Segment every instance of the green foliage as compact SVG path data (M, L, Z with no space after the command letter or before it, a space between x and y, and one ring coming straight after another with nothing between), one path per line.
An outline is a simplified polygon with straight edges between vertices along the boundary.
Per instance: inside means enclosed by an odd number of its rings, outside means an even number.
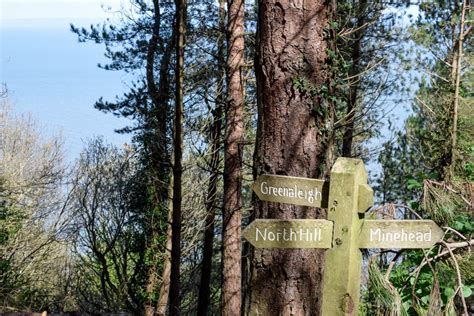
M436 1L429 3L420 4L420 14L410 32L412 41L419 47L417 61L427 72L421 80L413 106L413 113L406 121L402 131L396 133L395 141L384 144L384 150L379 157L384 172L377 182L384 201L408 204L421 216L433 219L441 226L448 226L452 228L446 231L445 240L458 243L472 238L474 224L468 201L472 200L472 155L473 138L472 99L472 86L469 82L472 70L468 67L461 73L460 96L455 96L455 80L451 68L448 64L453 62L456 50L456 39L459 34L460 4L453 1ZM454 256L442 246L437 246L425 253L418 250L407 250L403 252L402 257L395 265L390 276L390 281L400 292L403 303L409 315L434 315L440 313L447 315L457 315L462 311L461 296L467 297L471 295L473 270L472 257L464 246L453 250ZM456 147L451 146L453 125L453 106L455 97L459 97L457 140ZM472 51L472 40L466 38L463 44L465 57ZM461 284L459 284L457 266L460 270ZM454 166L454 174L450 175L450 166ZM403 217L411 217L411 214L403 213Z
M155 217L147 215L150 205L145 174L135 152L130 148L118 149L108 145L100 138L90 142L82 153L74 174L70 208L75 221L75 235L73 256L75 267L75 292L79 309L85 312L110 311L130 311L137 314L142 313L147 278L146 267L157 262L157 247L146 246L150 223L146 220L153 217L157 223L166 221L166 217L162 218L163 211L157 211ZM163 243L163 239L148 241L152 243ZM148 247L156 250L152 255L147 251ZM156 212L153 208L150 212Z
M292 84L293 88L300 92L304 94L307 94L313 97L317 95L319 91L310 81L303 77L296 77L292 78Z
M399 290L408 315L425 315L435 299L439 300L439 306L448 316L455 308L453 303L458 285L456 277L456 271L453 259L445 258L431 262L432 267L427 264L422 267L420 271L413 272L413 267L416 267L426 257L432 257L436 253L426 253L424 256L422 251L418 250L405 251L404 259L393 271L390 276L390 281L395 288ZM473 260L471 256L466 257L459 255L456 259L461 271L463 285L460 290L465 299L472 294L472 266Z
M67 246L61 242L66 228L65 218L61 212L63 197L60 187L64 180L65 169L62 162L62 148L58 137L42 138L31 117L14 114L8 105L8 100L3 100L0 104L0 133L1 137L0 158L0 312L15 310L19 311L40 310L47 306L52 309L61 310L74 306L74 300L68 298L70 287L63 281L70 276L67 267Z
M456 229L461 229L463 233L470 233L463 228L471 228L467 214L462 213L463 209L466 211L465 206L466 202L470 197L470 189L468 184L466 185L462 182L455 182L448 184L435 181L426 180L424 183L423 200L423 209L438 223L451 226Z
M397 316L406 315L405 307L402 303L402 299L399 293L393 286L385 277L380 270L374 259L373 261L369 263L369 292L375 302L375 306L371 306L370 311L374 312L377 310L384 310L390 313L389 315Z
M474 146L473 142L474 136L474 108L473 103L474 97L472 87L472 83L474 79L474 73L471 69L467 69L463 77L464 79L464 83L462 91L465 91L461 98L461 105L459 111L459 116L458 125L459 129L458 138L458 146L457 150L459 157L459 166L457 169L457 176L459 179L463 179L467 181L474 181ZM472 63L474 57L471 57L467 62Z
M319 98L318 106L313 109L317 115L325 118L323 131L329 142L333 141L335 145L335 157L342 155L348 155L355 157L368 158L368 140L379 135L387 106L382 100L395 94L402 95L405 81L397 79L404 77L404 73L397 73L395 65L401 62L403 58L399 55L400 35L400 26L397 22L397 11L402 10L403 3L395 1L389 4L380 2L358 1L337 1L328 14L329 22L324 31L328 44L326 49L327 59L327 71L331 74L330 78L318 92ZM347 153L347 147L351 149L351 153ZM329 166L333 163L328 161Z

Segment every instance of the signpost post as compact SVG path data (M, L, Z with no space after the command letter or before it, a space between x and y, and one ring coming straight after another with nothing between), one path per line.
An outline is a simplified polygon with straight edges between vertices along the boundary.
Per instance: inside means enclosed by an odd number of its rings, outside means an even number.
M332 168L330 183L323 180L273 175L260 175L251 187L262 201L295 204L305 206L328 208L328 220L318 219L294 219L290 220L258 219L251 223L243 232L243 236L256 248L327 248L325 264L323 286L322 315L357 315L360 291L360 280L362 261L361 248L429 248L442 239L443 231L431 220L374 220L364 219L364 214L373 204L373 191L367 184L367 173L361 159L339 158Z
M357 315L357 311L360 292L360 281L362 262L362 254L358 247L358 235L360 230L363 213L373 205L373 191L367 187L367 174L362 160L342 158L337 160L331 171L329 198L328 219L334 222L333 247L326 252L325 266L324 270L323 287L322 315Z

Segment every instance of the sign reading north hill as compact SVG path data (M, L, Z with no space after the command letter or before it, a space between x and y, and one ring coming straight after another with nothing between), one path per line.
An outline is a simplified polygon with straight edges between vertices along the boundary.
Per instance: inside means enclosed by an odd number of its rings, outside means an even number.
M359 238L359 248L430 248L442 239L444 232L436 223L430 220L369 220L366 219L362 221L361 232Z
M251 243L255 248L331 248L332 244L332 240L333 222L327 220L307 219L277 220L279 219L257 219L248 225L242 232L243 237Z
M273 175L260 175L252 185L252 189L261 200L265 201L291 204L304 206L319 207L327 207L327 202L329 186L329 183L323 180L307 178Z

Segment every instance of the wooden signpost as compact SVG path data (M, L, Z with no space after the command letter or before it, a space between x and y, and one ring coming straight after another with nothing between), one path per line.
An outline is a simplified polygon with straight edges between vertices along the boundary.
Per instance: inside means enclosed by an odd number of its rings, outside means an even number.
M251 187L260 199L264 201L328 208L328 220L304 219L285 220L265 219L258 219L253 222L243 231L243 235L254 247L263 248L327 248L326 254L323 285L322 315L357 315L360 292L360 284L362 257L360 249L365 248L429 248L442 239L443 231L431 220L376 220L364 219L364 214L373 204L373 191L367 184L367 173L361 159L339 158L332 168L330 183L322 180L272 175L260 175Z

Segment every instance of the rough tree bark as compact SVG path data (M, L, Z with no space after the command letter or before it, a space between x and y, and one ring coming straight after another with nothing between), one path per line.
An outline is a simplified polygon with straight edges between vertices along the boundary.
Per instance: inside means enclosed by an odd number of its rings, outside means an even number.
M180 296L180 272L181 250L181 232L182 220L181 216L182 196L182 166L183 144L183 90L184 72L183 67L184 63L184 59L186 3L185 0L176 0L176 12L177 34L176 50L175 93L174 141L173 188L173 204L172 227L171 271L170 279L169 302L170 306L169 311L170 316L180 315L181 311Z
M242 157L242 142L244 134L243 119L244 104L243 83L241 69L244 63L244 0L228 0L228 49L227 66L228 100L226 112L225 158L224 169L224 199L223 222L223 275L222 298L222 315L240 315L241 299L241 208L242 204L241 197Z
M326 2L319 0L306 1L292 0L259 0L256 67L258 98L258 125L254 166L256 176L263 173L314 178L319 176L320 157L325 157L319 128L323 126L324 118L316 112L320 99L318 93L321 84L327 80L328 74L325 64L327 46L323 35L327 20ZM315 249L254 249L250 264L250 282L245 313L251 315L319 315L322 280L323 251ZM296 218L320 218L324 216L319 209L258 201L256 205L255 214L257 218L291 219Z
M224 102L224 90L225 70L224 66L225 56L224 38L225 30L225 0L219 0L219 26L217 42L218 56L217 56L219 80L217 84L216 107L213 112L213 122L210 133L209 138L211 145L211 158L210 167L211 173L208 185L208 190L206 202L206 225L204 234L203 253L203 258L202 263L197 315L207 316L210 300L210 287L212 267L212 263L214 240L215 218L217 207L217 186L219 177L220 151L221 149Z

